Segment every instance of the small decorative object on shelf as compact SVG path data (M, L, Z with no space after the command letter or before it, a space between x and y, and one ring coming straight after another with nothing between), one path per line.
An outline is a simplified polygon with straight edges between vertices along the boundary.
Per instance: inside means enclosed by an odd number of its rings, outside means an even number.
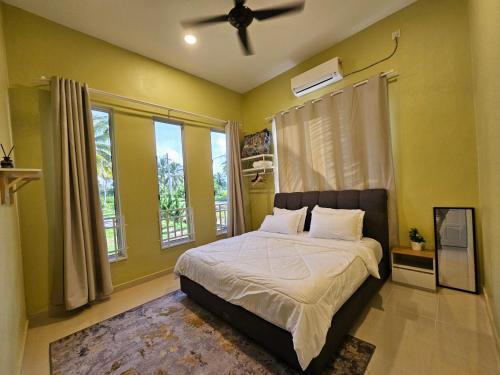
M14 163L10 156L11 155L14 148L14 145L7 154L3 146L3 144L0 144L3 154L4 155L0 163L0 166L3 168L14 168Z
M425 240L421 234L419 233L418 229L414 227L409 230L409 236L411 243L411 248L414 250L419 250L417 251L423 250L425 242Z
M246 158L248 157L271 153L272 141L272 133L267 129L263 129L262 131L244 136L244 144L242 150L242 158Z

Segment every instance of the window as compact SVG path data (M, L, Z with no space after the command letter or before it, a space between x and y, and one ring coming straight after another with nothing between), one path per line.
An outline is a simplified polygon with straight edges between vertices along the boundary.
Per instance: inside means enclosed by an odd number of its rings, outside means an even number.
M94 134L96 149L96 157L99 192L101 205L104 221L104 226L107 243L108 255L110 261L115 261L121 259L126 258L126 246L124 228L124 221L121 215L120 204L118 192L118 185L116 177L116 165L114 155L112 120L111 112L107 110L94 108L92 111Z
M227 196L227 165L226 142L226 134L221 132L211 131L211 143L212 163L212 167L215 201L216 225L217 234L222 234L227 232L227 211L228 207Z
M163 248L173 246L185 242L190 241L194 239L194 234L192 222L192 213L187 201L183 151L182 128L180 125L159 120L155 120L154 124L155 128L157 171L159 195L159 203L160 211L159 215L161 242Z

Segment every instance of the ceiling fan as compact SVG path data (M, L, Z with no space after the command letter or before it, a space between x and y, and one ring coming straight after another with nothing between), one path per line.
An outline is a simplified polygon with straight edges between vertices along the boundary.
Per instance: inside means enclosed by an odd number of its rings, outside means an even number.
M254 19L261 21L286 14L303 10L304 6L304 1L301 1L277 7L260 9L253 11L245 5L246 0L234 0L235 6L230 10L228 14L183 21L180 23L185 27L196 27L215 23L228 22L238 30L238 36L245 54L246 55L252 55L253 53L247 33L247 27L251 24Z

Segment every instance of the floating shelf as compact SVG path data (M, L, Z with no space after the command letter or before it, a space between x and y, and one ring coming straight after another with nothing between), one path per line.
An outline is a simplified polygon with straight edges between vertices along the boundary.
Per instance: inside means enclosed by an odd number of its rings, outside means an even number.
M13 195L23 187L27 184L32 181L39 180L42 176L42 170L38 169L30 169L8 168L0 168L0 198L1 204L7 205L11 205L13 202Z

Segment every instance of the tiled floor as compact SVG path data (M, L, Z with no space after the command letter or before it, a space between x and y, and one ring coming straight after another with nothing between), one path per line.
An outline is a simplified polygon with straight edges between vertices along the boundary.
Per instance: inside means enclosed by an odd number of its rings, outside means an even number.
M353 331L353 335L376 345L376 349L366 374L426 374L454 375L469 374L500 374L500 363L482 297L445 289L441 289L438 294L412 289L387 282L371 303L365 314ZM48 344L52 341L172 291L179 287L178 281L168 275L129 289L115 293L109 301L96 305L69 319L30 329L28 333L23 369L25 375L40 375L49 374Z
M23 375L48 375L50 372L49 361L49 343L77 331L137 306L166 294L179 288L179 281L174 279L173 273L130 288L114 293L109 301L97 304L75 316L69 319L29 329L25 349L23 365Z
M378 295L372 300L369 308L352 333L356 336L377 346L367 371L368 374L439 374L443 375L480 374L500 374L500 362L483 298L479 296L447 289L440 289L438 293L427 292L387 282Z

